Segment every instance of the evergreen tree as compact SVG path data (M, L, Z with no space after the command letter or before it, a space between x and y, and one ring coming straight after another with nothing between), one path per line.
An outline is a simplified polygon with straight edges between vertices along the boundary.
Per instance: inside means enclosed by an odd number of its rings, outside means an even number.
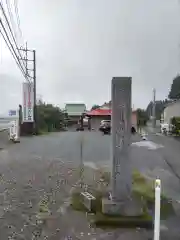
M177 75L173 80L172 85L171 83L171 88L168 96L169 98L169 99L173 100L180 99L180 75Z

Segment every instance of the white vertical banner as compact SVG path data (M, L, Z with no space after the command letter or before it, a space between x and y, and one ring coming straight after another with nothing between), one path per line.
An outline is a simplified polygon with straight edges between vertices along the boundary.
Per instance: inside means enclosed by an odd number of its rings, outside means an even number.
M23 110L22 108L23 114L23 122L34 122L34 110L33 112L34 108L34 85L33 83L23 82Z

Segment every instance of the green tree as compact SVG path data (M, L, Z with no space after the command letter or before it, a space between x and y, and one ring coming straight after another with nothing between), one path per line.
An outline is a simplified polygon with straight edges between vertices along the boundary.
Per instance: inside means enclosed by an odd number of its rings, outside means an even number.
M161 115L163 111L166 106L170 101L171 100L166 99L162 101L160 100L156 101L155 104L155 109L156 119L159 120L161 119ZM146 113L148 117L149 119L151 115L152 117L153 107L153 102L151 101L148 105L146 109Z
M138 126L145 126L148 119L148 117L146 111L142 109L138 108L137 111L137 120Z
M172 100L180 99L180 75L177 75L173 80L172 85L171 83L171 88L169 93L168 98Z
M51 105L53 104L48 104L41 102L39 102L37 106L37 119L38 129L39 133L46 131L50 132L53 131L58 131L60 130L64 127L64 123L65 115L58 107Z
M92 106L91 110L94 110L100 108L100 106L95 104L95 105Z

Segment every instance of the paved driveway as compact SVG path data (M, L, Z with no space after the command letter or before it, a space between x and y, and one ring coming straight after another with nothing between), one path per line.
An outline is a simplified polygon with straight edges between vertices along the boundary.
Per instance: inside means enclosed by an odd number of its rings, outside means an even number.
M90 161L94 162L101 161L105 161L109 160L110 156L110 136L102 136L102 134L98 132L62 132L60 133L52 133L47 135L34 137L25 137L21 138L21 143L19 144L11 145L8 149L8 154L13 157L20 158L28 158L28 156L33 155L49 158L60 158L64 161L72 161L76 163L80 162L80 146L81 140L83 145L83 157L84 161Z

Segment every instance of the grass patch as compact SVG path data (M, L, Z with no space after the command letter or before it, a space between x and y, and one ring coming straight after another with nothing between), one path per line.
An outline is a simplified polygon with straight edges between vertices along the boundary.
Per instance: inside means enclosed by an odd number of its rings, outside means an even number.
M80 192L74 192L71 197L71 205L74 210L77 211L87 212L87 210L83 204L82 203L80 198L81 196L80 197Z
M150 229L153 228L153 223L151 215L145 214L139 217L134 217L116 216L110 216L103 214L100 212L99 212L95 214L97 215L91 216L89 218L91 224L95 224L98 227L104 227L104 228L108 227L115 228L119 227L126 228L138 228L136 227L146 228Z
M120 227L129 228L134 228L138 227L145 228L152 228L153 226L152 221L152 217L147 213L146 212L142 215L138 217L134 217L116 216L112 216L106 215L101 213L102 205L102 201L103 193L97 191L93 193L96 198L95 202L94 200L94 205L92 205L92 209L91 213L95 213L92 215L88 215L88 219L91 225L94 225L98 227L109 228L107 227L114 228ZM74 210L84 212L89 212L81 202L81 198L80 193L76 193L78 192L72 194L71 205Z
M154 204L155 197L154 184L154 180L150 180L148 179L137 171L133 171L133 177L132 191L135 197L140 198L142 201L143 207L142 205L144 211L142 215L137 217L113 216L102 214L102 199L106 194L106 192L91 189L89 191L96 199L92 205L92 211L93 215L89 217L89 221L97 226L114 227L125 227L132 228L136 227L147 228L152 228L153 224L152 225L153 220ZM172 203L168 201L168 200L162 193L161 198L161 219L165 219L169 216L174 214ZM88 212L88 211L81 201L81 197L79 192L77 192L72 194L71 204L73 209L77 211ZM100 177L107 181L106 182L110 180L110 174L106 172ZM104 178L102 176L106 176Z
M135 195L141 197L145 200L146 205L148 209L154 210L155 196L155 192L154 185L155 187L155 182L156 181L147 179L147 178L138 172L134 170L133 175L133 183L132 190ZM169 216L174 214L174 210L171 202L162 194L161 195L161 219L165 219Z

